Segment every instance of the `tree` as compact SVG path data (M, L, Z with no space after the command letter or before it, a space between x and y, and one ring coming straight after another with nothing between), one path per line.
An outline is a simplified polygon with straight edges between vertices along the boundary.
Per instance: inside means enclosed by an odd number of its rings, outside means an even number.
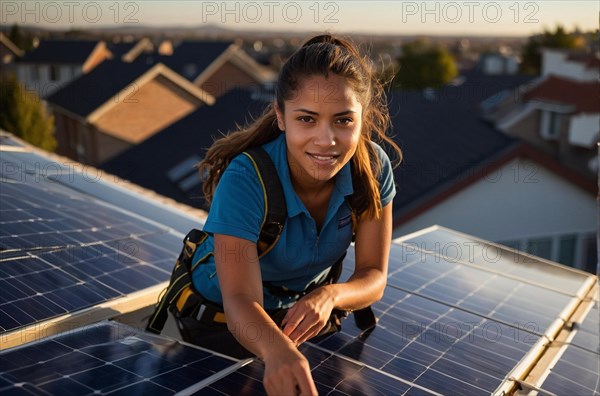
M432 46L420 41L412 43L408 43L403 46L403 53L399 60L400 69L396 75L396 79L395 84L401 88L410 89L436 88L446 84L458 75L457 68L453 58L445 49L439 46Z
M579 48L583 45L578 34L568 34L560 24L553 33L547 29L541 34L530 36L523 50L523 54L521 66L521 72L528 74L539 74L541 69L541 48L555 48L574 49Z
M15 76L10 76L0 81L0 128L10 132L30 143L43 149L50 151L54 151L57 143L53 133L54 129L54 117L48 114L44 104L34 92L26 91L22 83L16 80Z

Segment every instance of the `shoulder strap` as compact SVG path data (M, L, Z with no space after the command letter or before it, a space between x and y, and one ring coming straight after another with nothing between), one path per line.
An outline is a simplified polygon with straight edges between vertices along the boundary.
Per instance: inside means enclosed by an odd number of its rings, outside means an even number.
M243 152L251 161L256 171L263 190L265 208L263 222L261 226L261 230L257 244L258 256L261 257L270 251L276 244L283 229L287 215L287 208L283 189L276 168L267 152L261 147L253 147Z
M276 169L270 157L262 147L255 147L243 152L251 161L257 173L263 191L265 210L257 247L259 257L263 256L275 246L283 229L287 215L287 208L282 186ZM205 232L193 229L184 240L184 247L178 259L171 276L171 280L166 292L161 298L149 321L146 330L157 334L161 332L167 319L167 309L173 304L178 304L179 298L184 293L190 294L194 293L199 294L193 287L191 272L192 272L191 260L198 245L204 241L207 235Z

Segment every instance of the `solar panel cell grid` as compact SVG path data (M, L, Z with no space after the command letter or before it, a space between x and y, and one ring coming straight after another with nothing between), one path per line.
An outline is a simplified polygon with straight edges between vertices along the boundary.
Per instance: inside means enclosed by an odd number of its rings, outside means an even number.
M573 296L511 278L504 277L496 273L453 262L426 252L421 252L421 259L397 268L395 263L390 262L388 285L449 305L463 308L477 314L487 316L501 322L519 327L526 327L542 334L554 320L559 318L565 306L572 300ZM392 244L391 255L401 258L403 246ZM544 301L538 304L534 301Z
M444 257L452 262L462 261L489 270L527 280L573 295L577 293L587 275L573 271L568 271L564 267L549 265L547 261L544 261L511 248L499 247L477 239L468 237L454 231L439 228L414 236L400 239L401 252L403 257L410 258L418 257L428 252L434 252L437 257Z
M392 376L332 354L309 345L304 345L300 349L307 358L311 366L313 378L319 394L328 395L375 395L404 394L415 386ZM262 385L263 365L256 361L199 391L195 395L227 394L246 395L264 395L265 391ZM422 389L422 394L429 395L435 394Z
M201 349L183 345L175 341L148 335L132 328L112 322L106 322L99 325L83 328L55 338L5 352L0 354L0 393L5 394L29 389L35 394L56 394L57 389L62 394L84 394L103 393L130 395L138 391L157 392L161 394L174 394L235 364L235 360L216 355Z
M169 230L96 201L55 183L48 182L41 179L37 184L29 185L18 182L2 182L2 206L0 210L0 250L0 285L3 291L0 295L0 332L6 332L60 315L72 312L155 285L167 280L181 242Z
M533 344L539 339L538 335L519 329L425 298L419 297L403 291L388 287L382 301L373 305L380 322L370 333L361 335L350 319L344 321L342 333L333 335L318 345L339 355L348 357L433 391L445 394L477 394L493 392L530 349Z

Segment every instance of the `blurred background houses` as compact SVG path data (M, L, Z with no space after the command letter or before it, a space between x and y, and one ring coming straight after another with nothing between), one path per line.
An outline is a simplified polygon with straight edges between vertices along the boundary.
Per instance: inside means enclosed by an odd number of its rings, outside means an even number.
M596 149L600 128L598 35L558 28L525 38L459 37L409 37L357 34L352 37L368 50L382 79L390 81L388 95L394 138L404 151L404 161L395 171L398 194L394 202L394 236L401 236L435 223L591 272L596 272L596 208L598 161ZM308 35L287 33L276 38L249 32L228 32L203 36L189 29L171 35L156 28L135 34L115 29L108 31L59 33L13 26L0 35L3 84L12 88L19 103L39 102L38 118L45 120L46 145L65 157L94 166L183 203L205 210L200 177L194 168L214 139L259 115L273 99L273 88L280 64ZM10 120L20 113L4 94L2 127L22 137L23 121Z

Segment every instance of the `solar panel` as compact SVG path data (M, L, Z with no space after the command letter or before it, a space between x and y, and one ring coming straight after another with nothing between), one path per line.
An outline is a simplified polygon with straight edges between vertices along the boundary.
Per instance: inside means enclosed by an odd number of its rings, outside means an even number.
M541 336L554 330L553 325L566 317L566 308L578 300L574 293L579 293L588 277L566 271L566 277L571 283L569 292L555 287L557 274L546 277L546 286L510 275L505 276L489 266L479 265L443 255L425 243L418 242L420 246L412 246L396 241L391 247L388 284L383 299L374 306L379 325L365 338L347 319L342 332L322 341L320 345L338 354L350 357L378 369L414 382L436 392L465 394L490 393L503 384L511 373L537 344L544 341ZM444 231L440 242L474 242L457 233L458 239L452 240L453 231ZM435 237L424 233L423 238L431 244ZM355 260L351 249L348 255L348 262ZM345 276L352 271L348 265L344 270ZM480 251L487 247L479 241Z
M172 340L147 334L125 325L114 322L103 322L99 324L84 327L58 336L0 353L0 394L53 394L70 395L93 394L129 395L136 394L175 394L204 381L212 382L243 364L242 362Z
M337 355L312 345L306 344L300 347L300 351L304 354L310 363L312 374L319 395L393 395L406 394L434 395L436 394L402 379L365 365ZM248 395L266 395L262 383L264 366L256 360L250 364L194 393L194 395L237 395L241 394Z
M575 297L552 289L548 289L528 282L457 262L451 262L446 258L427 252L420 252L420 259L407 264L400 261L404 246L392 244L388 284L403 290L478 314L483 315L500 322L529 329L541 334L558 318L564 317L563 310Z
M575 325L575 333L561 357L551 369L546 379L540 387L544 390L560 395L564 394L597 396L600 394L600 304L596 297L591 309L581 323Z
M566 267L528 254L438 226L435 226L395 240L403 245L403 250L399 256L418 261L427 252L431 252L436 260L444 259L453 263L461 263L479 267L486 270L551 289L575 296L582 296L582 285L590 275L579 271L571 270Z
M506 376L521 360L539 339L539 335L496 322L426 298L388 287L382 300L373 306L379 324L368 334L362 334L348 318L343 324L342 332L334 335L319 343L320 346L340 355L346 356L435 392L454 394L476 394L484 392L491 393L504 381Z
M168 228L156 224L42 178L33 183L25 183L9 178L3 178L0 196L2 204L0 210L0 290L0 334L64 314L69 313L164 282L168 279L176 252L180 249L181 239Z
M176 230L188 230L197 226L201 222L197 213L193 215L174 209L171 204L168 205L149 198L140 193L139 188L131 188L132 184L125 180L93 168L64 159L51 159L35 153L25 151L21 152L2 151L0 161L3 177L27 184L38 184L43 178L57 185L62 185L72 191L76 191L126 210Z

